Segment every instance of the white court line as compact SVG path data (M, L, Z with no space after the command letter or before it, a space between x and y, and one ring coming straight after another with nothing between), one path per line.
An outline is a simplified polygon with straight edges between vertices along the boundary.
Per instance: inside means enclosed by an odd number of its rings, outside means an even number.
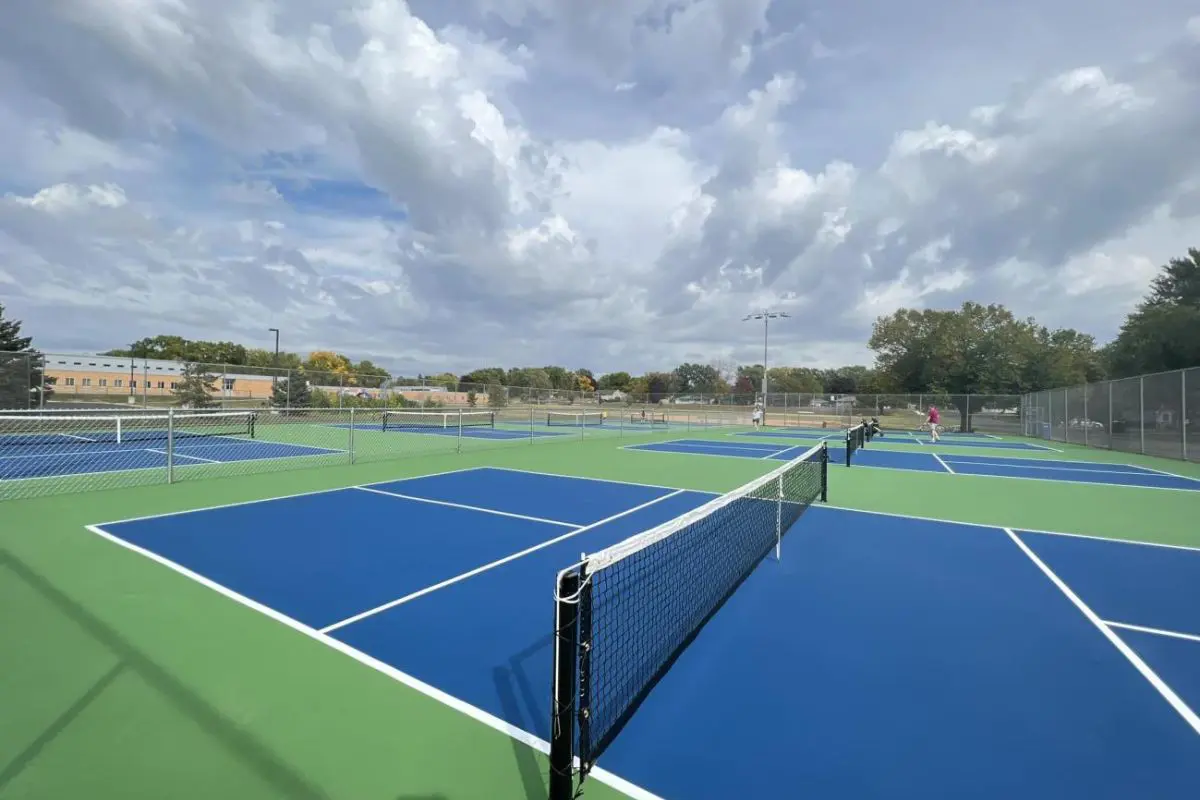
M703 494L709 494L718 495L716 493L663 485L594 477L573 475L532 470L513 467L491 466L474 468L476 469L493 470L521 473L556 478L566 478L618 485L631 486L660 489L671 491L691 491Z
M939 455L935 453L931 453L932 457L945 469L945 471L951 474L957 474Z
M1105 625L1112 627L1172 638L1191 641L1200 643L1200 635L1190 634L1180 632L1111 621L1103 620Z
M1200 547L1136 540L1111 538L1104 536L1036 529L1019 526L1011 526L1015 530L1027 533L1050 536L1076 538L1114 544L1160 548L1200 553ZM1005 526L998 524L992 524L935 518L926 516L855 508L829 504L814 504L811 508L866 514L904 519L909 519L935 523L993 530L1004 530Z
M1200 478L1178 474L1166 471L1143 466L1128 464L1121 465L1126 466L1143 471L1196 482L1200 482Z
M105 477L142 472L162 472L166 465L159 464L154 466L111 469L94 469L86 472L58 473L47 475L0 478L0 482L15 483L19 482L57 480L68 478L84 479ZM343 450L330 450L317 453L307 453L289 456L275 456L267 458L240 458L214 462L220 464L264 463L279 461L289 461L319 457L348 452ZM204 464L175 464L177 469L205 466ZM141 452L141 449L131 449L121 452ZM222 478L233 477L226 475L217 477Z
M1200 735L1200 718L1157 674L1148 664L1098 617L1095 612L1080 599L1061 578L1048 567L1019 537L1011 528L1004 528L1005 533L1042 572L1141 674L1192 728L1196 733Z
M767 448L781 449L780 445L765 443L743 442L728 442L718 441L677 439L636 445L642 447L668 445L676 445L682 447L699 447L734 450L762 451ZM789 446L782 449L790 449Z
M346 491L357 487L357 483L344 486L300 492L277 496L232 502L162 513L154 514L96 523L97 526L107 526L196 513L297 498ZM484 467L467 467L426 474L376 483L399 483L431 477L475 471ZM238 463L236 462L221 462L225 463Z
M651 449L644 446L631 445L618 448L644 453L675 455L688 455L693 457L738 458L756 460L760 460L758 456L752 454L741 455L735 452L723 453L708 453L683 449L664 450L656 449Z
M126 541L108 532L98 525L87 525L88 531L133 552L143 556L228 598L333 649L378 672L456 711L544 754L549 754L549 743L427 683L422 681L319 631L153 552ZM599 767L593 767L590 773L596 780L624 793L634 800L664 800L658 796Z
M759 458L761 460L774 459L784 454L795 450L806 451L812 448L815 445L799 445L797 446L789 447Z
M988 479L1035 481L1047 483L1067 483L1084 486L1111 487L1130 489L1195 493L1194 489L1175 487L1157 486L1135 483L1115 483L1096 481L1083 481L1068 479L1057 480L1038 477L1011 475L1002 475L984 472L978 473L955 473L956 476L961 477ZM889 465L874 464L863 462L858 464L859 468L876 469L885 469L928 473L928 471L912 467ZM961 466L966 462L959 462Z
M478 506L411 495L388 491L367 486L354 486L353 489L389 497L440 506L454 508L527 521L569 528L577 530L585 526L561 521L504 511Z
M572 531L479 567L347 618L320 629L320 633L327 634L416 599L545 548L574 537L685 492L687 490L679 490L651 500Z
M963 460L964 456L948 455L944 457L951 463L966 466L982 466L1040 470L1047 471L1057 471L1076 472L1094 474L1135 475L1147 475L1147 470L1136 470L1130 465L1109 465L1102 462L1077 462L1101 466L1130 466L1130 469L1084 469L1076 467L1060 466L1050 466L1039 464L1037 459L1013 459L1022 462L1018 464L1010 462ZM1159 473L1166 475L1170 473Z
M203 458L196 456L192 456L176 451L174 455L178 458L185 458L207 463L215 464L222 463L234 463L232 462L224 462L217 460ZM148 452L165 456L170 455L167 451L159 449L145 448L143 452Z

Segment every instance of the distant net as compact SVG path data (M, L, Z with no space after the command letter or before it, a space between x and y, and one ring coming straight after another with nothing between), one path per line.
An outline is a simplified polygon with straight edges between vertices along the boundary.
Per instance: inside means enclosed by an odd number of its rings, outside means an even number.
M495 412L489 411L437 412L410 410L384 410L382 417L382 426L384 430L406 431L414 431L434 429L456 429L460 427L495 427Z
M202 412L193 413L113 415L13 414L0 415L0 449L11 447L116 444L202 437L234 437L255 438L256 412Z
M667 425L667 419L665 412L644 412L636 413L630 414L630 423L636 425Z
M860 424L849 428L846 432L846 443L845 448L846 466L850 466L856 452L866 444L867 436L866 425Z
M559 574L556 598L556 631L551 758L551 800L565 800L573 795L573 768L576 752L580 762L580 782L676 659L706 623L773 549L778 557L782 537L813 502L827 500L828 447L823 442L769 474L677 518L595 554Z
M575 427L588 426L599 426L604 424L604 412L558 412L552 411L547 413L546 425L551 426L571 426Z

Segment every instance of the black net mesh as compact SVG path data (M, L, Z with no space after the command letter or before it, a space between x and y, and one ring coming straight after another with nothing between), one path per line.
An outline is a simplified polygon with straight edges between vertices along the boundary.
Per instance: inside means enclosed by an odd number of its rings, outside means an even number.
M653 687L708 620L772 550L796 520L814 501L825 500L828 454L823 443L770 474L682 516L586 559L579 569L583 586L579 598L578 750L584 776Z

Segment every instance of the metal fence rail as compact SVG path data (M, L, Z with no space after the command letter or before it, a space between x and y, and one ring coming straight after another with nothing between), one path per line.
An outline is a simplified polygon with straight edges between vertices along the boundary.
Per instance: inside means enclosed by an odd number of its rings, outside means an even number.
M1200 459L1200 441L1193 423L1200 408L1200 368L1191 368L1039 392L1021 398L1021 414L1026 435L1050 440L1188 461Z

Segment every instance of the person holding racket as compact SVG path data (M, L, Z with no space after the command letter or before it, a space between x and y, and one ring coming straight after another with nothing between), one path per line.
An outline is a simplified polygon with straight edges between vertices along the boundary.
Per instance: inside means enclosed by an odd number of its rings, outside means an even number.
M936 406L930 405L928 412L928 417L927 421L929 425L932 441L936 443L939 441L940 413Z

